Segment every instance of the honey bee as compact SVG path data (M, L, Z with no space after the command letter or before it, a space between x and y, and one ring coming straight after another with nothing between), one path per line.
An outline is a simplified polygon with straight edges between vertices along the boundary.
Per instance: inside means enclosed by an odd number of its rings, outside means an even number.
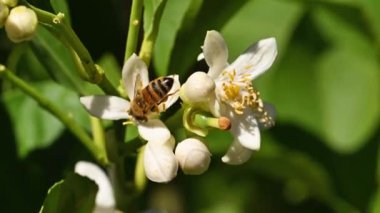
M134 93L134 97L131 103L129 114L134 117L138 121L147 121L147 116L152 113L159 113L159 105L165 101L166 101L169 96L175 93L169 94L169 92L172 88L175 80L171 77L160 77L150 81L148 85L142 88L142 82L139 74L136 78Z

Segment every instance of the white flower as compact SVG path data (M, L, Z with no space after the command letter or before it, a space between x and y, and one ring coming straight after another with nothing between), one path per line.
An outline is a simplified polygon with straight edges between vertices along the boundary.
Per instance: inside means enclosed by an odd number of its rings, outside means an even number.
M178 167L178 163L173 152L173 145L174 139L173 137L165 144L160 144L148 142L144 149L144 168L146 176L152 181L161 183L164 182L168 182L172 180L177 174Z
M150 118L146 121L140 121L134 118L130 113L130 102L122 98L114 96L87 96L79 98L81 102L89 112L91 115L104 119L114 120L125 119L129 119L135 122L137 126L139 134L144 140L148 141L148 145L154 143L154 147L164 146L171 141L171 135L169 130L161 120L154 118ZM139 75L143 88L149 84L148 71L144 62L134 54L133 54L124 65L122 73L124 85L130 100L134 100L136 81ZM179 95L178 91L180 87L180 85L177 74L172 76L168 76L174 79L173 85L168 94L172 94L164 102L158 105L159 112L160 112L169 107L178 99ZM145 160L145 171L149 170L151 164L161 164L161 162L150 162L155 160L159 161L162 158L149 158L149 160ZM150 179L159 182L157 179L153 179L148 175L146 176ZM158 148L157 153L163 150ZM177 165L172 165L173 169ZM166 182L167 178L162 181ZM144 154L149 157L149 154ZM148 147L145 149L149 150Z
M111 184L107 176L103 170L95 164L89 162L81 161L76 163L75 168L75 173L88 178L94 181L98 186L98 191L96 197L95 204L94 213L115 213L115 200Z
M273 124L272 118L259 96L259 92L252 87L252 80L256 78L270 68L277 54L276 42L274 38L269 38L261 40L250 47L231 64L228 63L228 50L225 42L221 35L215 31L209 31L206 36L203 47L203 55L209 67L208 75L215 81L215 91L209 98L209 109L213 115L217 117L224 116L230 119L232 124L230 130L234 136L234 140L227 153L223 156L222 161L229 164L240 164L246 162L252 154L253 150L258 150L260 147L260 138L259 123L269 126Z
M83 104L89 113L96 117L111 120L128 119L135 120L129 113L130 107L130 102L122 98L115 96L85 96L80 98L81 103ZM135 82L138 75L140 75L143 87L147 86L149 82L147 68L144 62L134 54L128 59L123 68L123 81L130 100L134 99ZM158 119L153 118L148 120L145 122L135 121L139 133L142 138L150 142L155 141L159 143L166 143L170 137L170 133L164 123ZM178 98L179 94L174 92L180 89L180 85L178 79L178 75L173 75L174 83L169 93L173 93L173 95L169 96L166 101L160 104L160 106L165 105L166 108L170 107Z
M178 144L175 151L175 155L182 169L185 174L194 175L199 175L203 173L208 169L211 159L211 154L205 144L201 141L195 138L188 138Z
M8 17L5 22L5 30L9 39L14 42L16 43L32 39L35 33L38 23L37 16L34 11L24 6L17 6L11 10Z

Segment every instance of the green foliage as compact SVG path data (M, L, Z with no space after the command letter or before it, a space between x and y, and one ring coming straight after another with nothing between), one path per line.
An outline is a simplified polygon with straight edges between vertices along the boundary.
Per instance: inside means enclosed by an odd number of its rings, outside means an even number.
M89 179L76 174L69 174L65 179L60 181L56 183L49 189L48 194L46 198L40 211L40 213L65 213L69 212L82 213L87 213L92 212L95 202L95 197L98 190L96 183Z
M79 92L84 93L84 85L82 81L79 77L78 73L69 51L64 44L63 44L55 37L43 27L39 27L36 35L30 45L33 52L37 57L45 68L47 72L51 75L53 79L62 84L76 91L81 91Z
M154 64L157 71L155 72L159 75L165 75L169 72L168 68L169 68L170 57L175 41L177 34L181 26L186 13L190 8L194 1L189 0L181 1L172 0L168 0L167 5L164 10L161 18L162 22L160 24L155 46L154 51Z
M103 55L102 55L100 59L98 60L97 64L101 66L104 70L106 76L111 82L113 86L117 88L118 87L122 85L120 85L121 77L121 69L114 55L110 54L111 53L107 53Z
M10 90L3 94L2 99L11 117L14 122L12 124L14 128L17 144L18 153L20 157L26 157L28 153L34 150L47 147L53 143L60 135L64 129L64 126L54 117L47 112L40 108L38 104L34 100L27 96L19 90ZM52 82L42 82L34 84L34 85L41 93L55 103L59 102L59 106L72 116L84 126L89 126L88 118L87 114L79 103L77 94L67 89Z
M149 0L145 0L144 3L144 36L146 37L150 37L157 33L158 28L164 6L165 6L166 0L152 0L154 1Z
M380 96L379 91L379 82L378 67L376 61L365 55L341 49L342 50L333 50L322 56L319 62L319 72L316 80L319 81L322 112L322 122L323 130L322 135L326 137L326 141L331 148L341 152L352 152L364 145L368 138L375 129L378 122L379 112L378 97Z
M155 64L157 67L159 73L172 73L183 74L179 77L183 78L191 70L189 70L196 60L197 55L201 52L200 48L203 43L207 30L217 30L221 28L233 14L243 7L247 0L232 1L224 0L223 1L217 0L202 1L194 0L192 6L186 8L186 4L178 7L179 11L189 11L178 31L174 29L175 34L177 31L177 36L167 35L162 35L162 41L159 38L155 51L157 51L155 56L163 54L167 57L163 58L159 58L155 60ZM165 10L163 16L170 16L165 20L172 20L177 18L176 13L172 12L172 10ZM167 32L168 34L174 31L165 31L165 23L160 26L159 32L163 34ZM178 21L182 20L177 20L173 25L174 28L178 28ZM176 42L172 50L169 43L173 43L173 40ZM163 48L162 53L160 47L166 46L167 43L169 48ZM176 2L173 1L168 3L168 7L174 6L169 4ZM169 63L165 60L168 60L167 56L170 56ZM174 39L170 41L164 39L163 38Z
M262 99L273 104L277 109L276 128L262 133L262 147L246 165L233 167L219 163L234 138L229 132L212 129L204 140L212 153L212 162L208 171L200 176L184 176L179 172L175 184L164 185L174 188L179 195L169 202L171 206L178 205L188 212L380 212L380 145L379 141L380 95L380 1L372 0L206 0L144 0L143 29L139 35L139 42L148 37L154 43L153 68L157 76L179 73L182 84L190 73L197 70L208 71L204 61L197 62L196 57L200 52L207 30L219 30L224 37L229 49L229 62L233 62L251 44L265 37L275 37L278 45L278 56L273 67L264 75L254 81L254 87L260 91ZM2 57L8 55L6 66L67 113L89 131L89 118L79 102L79 96L104 93L80 79L80 70L71 48L49 25L40 26L32 41L11 46L4 38L6 33L0 34L0 51ZM45 185L35 186L44 193L52 181L62 177L62 171L51 172L51 166L41 162L51 158L51 149L62 151L58 167L71 170L74 160L88 158L82 147L66 152L66 140L75 140L58 120L42 109L30 98L7 82L2 80L0 110L5 107L2 126L11 126L14 135L8 132L2 141L11 141L15 138L18 158L1 161L0 167L5 175L12 169L27 170L32 179L46 175ZM98 6L91 10L91 14L101 14L105 11L114 11L116 15L107 16L106 24L90 23L85 9L89 8L88 2L57 0L50 0L50 6L42 2L37 3L64 14L67 21L73 22L74 29L102 69L112 85L120 89L122 49L125 39L128 2L116 1L92 2ZM50 189L41 212L92 212L97 187L92 181L71 173L66 179L57 183ZM133 172L137 145L141 145L136 126L125 129L114 129L107 122L105 133L121 131L126 146L117 147L116 138L106 140L114 155L113 164L126 155L126 174L119 174L115 179L126 175L129 182ZM163 117L177 142L191 136L181 125L182 114L175 105ZM144 209L150 209L156 195L157 185L148 185L147 193L139 194L141 201L134 204ZM3 183L16 188L11 198L24 191L26 183L19 185L19 179L1 178ZM109 32L121 32L119 40L108 39ZM33 186L24 197L35 196ZM99 42L107 42L108 49L99 48ZM6 207L0 206L0 212L10 212ZM78 155L73 160L67 153ZM176 193L166 192L169 197ZM96 33L87 29L96 29Z

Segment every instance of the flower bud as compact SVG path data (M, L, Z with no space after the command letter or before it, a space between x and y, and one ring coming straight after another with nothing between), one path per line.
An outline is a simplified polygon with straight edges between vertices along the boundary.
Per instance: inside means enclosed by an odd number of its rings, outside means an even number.
M1 3L6 5L10 7L14 7L18 4L18 0L0 0L0 5Z
M168 182L172 180L176 176L178 168L178 164L174 154L170 146L165 145L161 145L153 142L148 142L144 150L144 167L145 173L148 179L155 182Z
M8 6L7 6L0 2L0 27L1 29L4 25L7 18L9 14L9 10Z
M211 159L210 157L211 155L208 149L204 143L197 139L193 138L189 138L179 143L176 148L175 155L179 163L181 168L185 174L192 175L199 175L203 173L208 169Z
M5 23L5 29L9 39L14 42L16 43L32 39L33 36L36 30L36 29L38 22L37 17L34 11L24 6L17 6L11 10L9 15Z
M203 102L207 101L212 92L214 91L215 87L215 83L206 73L202 72L196 72L191 75L183 85L181 89L180 95L182 100L187 103L196 103Z

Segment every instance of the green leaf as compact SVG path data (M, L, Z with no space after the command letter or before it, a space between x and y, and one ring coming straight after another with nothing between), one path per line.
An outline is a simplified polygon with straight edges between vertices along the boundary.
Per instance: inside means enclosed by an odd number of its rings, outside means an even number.
M158 27L161 17L166 1L167 0L144 0L144 37L150 37L157 34Z
M188 20L186 25L184 25L180 28L179 33L176 39L174 48L172 50L170 55L169 68L168 67L169 73L183 74L187 73L192 65L196 63L196 58L201 51L201 46L205 37L207 30L218 30L222 28L233 15L243 8L243 7L248 0L233 1L227 0L207 0L209 1L204 1L199 10L197 9L196 15L192 15L195 19L191 21L192 25ZM185 74L180 76L185 77Z
M46 147L52 144L55 140L60 135L64 128L60 121L47 112L42 109L35 101L18 90L10 90L3 93L3 101L13 122L13 127L16 137L18 156L25 157L30 152L36 149ZM72 116L80 123L84 126L89 128L89 120L87 114L79 102L79 97L73 92L58 85L51 82L42 82L34 85L42 94L51 100Z
M304 12L303 5L295 2L287 1L265 0L257 0L255 1L250 1L230 19L222 29L222 33L228 45L229 51L229 57L231 62L247 48L254 43L261 39L269 37L275 37L278 44L279 56L280 57L284 54L286 47L292 35Z
M370 0L361 0L362 4L362 7L367 19L369 25L376 38L376 41L377 49L380 49L380 5L380 1Z
M357 51L370 52L374 53L372 42L369 37L366 33L363 27L366 23L361 18L352 19L352 15L360 17L359 11L351 8L338 10L334 8L323 7L321 6L319 7L315 7L312 13L312 17L316 24L320 33L334 46L350 47L350 49L354 49Z
M346 48L332 50L323 55L320 60L318 74L316 79L319 83L319 89L323 118L321 116L325 139L328 145L335 150L341 152L352 152L363 146L376 129L379 117L379 68L375 59L371 54L364 54L360 52L352 52L352 49Z
M375 194L374 194L370 203L369 210L370 213L376 213L380 212L380 191L379 188Z
M254 159L250 165L251 168L269 177L280 181L285 184L283 189L285 197L288 201L295 203L300 203L312 197L328 205L337 212L358 212L355 208L338 196L338 195L329 174L326 170L320 163L304 153L294 150L289 149L277 143L268 135L263 134L263 141L265 141L260 151L255 154Z
M93 211L95 203L95 199L98 188L95 182L85 177L83 177L77 174L71 173L65 179L58 182L53 185L49 190L42 207L39 213L65 213L69 212L82 213L89 213Z
M115 88L118 88L120 86L121 76L121 69L114 55L107 53L103 55L102 55L100 59L98 60L97 64L101 66L105 72L105 75L107 79L109 79L112 84Z
M192 5L197 5L192 3L197 1L195 0L185 0L181 1L173 0L168 0L164 9L159 27L158 33L154 49L154 63L156 70L157 76L163 76L167 74L169 66L170 58L178 32L184 20L186 13Z
M86 85L80 78L73 60L69 51L62 43L43 27L38 27L37 32L30 44L32 50L37 57L53 79L62 84L72 89L81 93L85 93L84 90L84 86Z
M318 85L313 76L315 76L315 62L314 55L307 47L300 44L292 44L292 47L284 57L276 70L273 70L273 76L270 82L268 83L270 87L270 94L266 95L263 95L264 99L274 104L276 108L278 122L293 123L301 127L318 135L321 135L322 123L320 119L321 115L320 104L319 98L317 97L318 91Z
M56 14L60 12L65 14L65 17L68 21L69 24L71 19L70 16L70 12L68 4L66 0L50 0L50 3L52 7Z

